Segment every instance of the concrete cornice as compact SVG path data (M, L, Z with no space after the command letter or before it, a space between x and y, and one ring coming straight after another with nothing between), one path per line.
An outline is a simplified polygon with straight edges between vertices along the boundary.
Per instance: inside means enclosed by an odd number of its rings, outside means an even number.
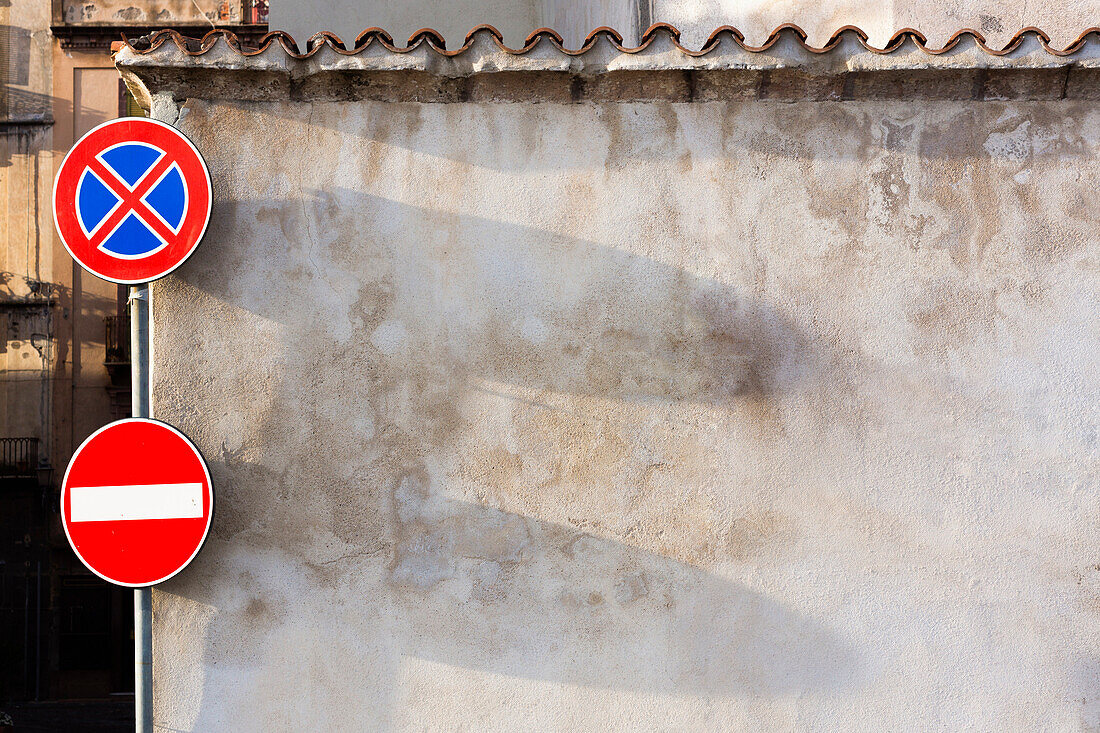
M486 26L474 29L461 47L449 51L434 31L419 31L401 48L381 29L365 30L350 49L333 34L316 34L301 53L291 37L279 32L267 34L255 48L247 48L230 32L210 32L202 39L189 39L167 30L118 47L115 62L136 91L186 96L267 99L285 96L400 99L419 101L586 101L598 87L612 87L596 94L598 99L665 98L680 101L737 96L844 99L866 96L906 96L905 86L916 96L985 99L1009 98L1094 97L1100 65L1100 29L1088 29L1066 48L1053 48L1043 31L1025 28L1001 49L988 48L979 32L960 30L942 47L930 48L916 30L899 31L884 48L872 47L860 29L843 27L822 47L809 46L804 33L795 26L780 26L762 46L748 46L735 28L719 28L699 50L685 49L671 25L651 26L637 47L624 47L621 36L609 28L594 31L579 49L567 49L554 31L535 31L520 50L506 47L496 29Z

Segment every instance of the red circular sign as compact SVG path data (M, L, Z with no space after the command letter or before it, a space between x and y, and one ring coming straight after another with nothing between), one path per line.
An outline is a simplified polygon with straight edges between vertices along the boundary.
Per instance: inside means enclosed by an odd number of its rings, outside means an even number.
M143 418L130 418L108 424L91 435L73 455L63 481L61 496L62 521L67 537L78 557L93 573L110 582L128 587L141 587L163 582L180 571L195 557L204 542L211 523L214 500L211 478L201 454L186 436L165 423Z
M54 186L53 208L56 227L67 250L82 267L103 279L122 284L144 283L164 276L184 262L199 244L209 221L212 199L211 183L205 163L193 144L175 128L154 119L134 117L111 120L92 129L73 146L62 162Z

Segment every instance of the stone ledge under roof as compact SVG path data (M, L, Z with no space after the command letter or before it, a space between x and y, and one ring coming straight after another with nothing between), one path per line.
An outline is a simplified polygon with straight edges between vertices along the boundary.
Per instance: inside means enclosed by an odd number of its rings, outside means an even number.
M648 29L638 47L625 47L618 32L604 28L593 31L579 49L566 49L557 33L544 28L531 34L519 50L505 46L498 31L488 25L473 29L460 48L449 50L435 31L419 30L403 48L381 29L366 30L350 48L331 33L312 36L304 53L285 32L267 33L255 48L245 47L233 33L213 30L201 39L189 39L169 30L145 38L116 45L116 64L140 99L167 92L175 98L213 97L253 100L297 98L449 102L482 101L540 101L567 102L654 99L697 101L738 98L847 100L864 98L1033 99L1100 98L1100 28L1089 28L1065 48L1053 48L1041 29L1023 29L1002 49L989 48L979 32L961 29L943 47L931 48L916 30L900 30L883 49L871 46L862 30L843 27L822 47L812 47L798 26L782 25L759 47L747 45L736 28L720 27L698 51L681 46L677 29L660 23Z

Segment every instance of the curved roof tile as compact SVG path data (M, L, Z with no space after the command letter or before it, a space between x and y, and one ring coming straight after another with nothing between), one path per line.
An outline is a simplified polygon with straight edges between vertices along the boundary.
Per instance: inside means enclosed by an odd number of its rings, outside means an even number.
M882 48L868 43L868 34L858 27L849 25L839 28L822 47L811 46L805 31L795 24L784 24L776 28L760 47L748 44L739 30L731 26L717 27L698 51L690 49L680 44L680 31L670 24L657 23L645 30L638 46L625 46L622 34L607 26L591 31L579 48L567 49L561 35L551 28L540 28L529 34L520 48L506 47L502 34L492 25L480 25L471 30L460 47L448 50L441 34L430 28L421 29L412 34L404 46L396 45L391 35L381 28L369 28L358 35L351 47L332 32L319 32L307 39L304 53L290 35L282 31L271 32L262 37L255 48L245 46L233 32L213 29L200 39L190 39L173 30L162 30L140 40L122 39L138 54L150 53L171 40L187 56L200 56L208 52L221 37L230 48L245 56L255 56L277 43L290 58L307 59L326 47L342 55L356 55L373 46L379 46L394 54L405 54L424 46L445 57L456 57L467 51L482 36L490 38L503 53L522 56L545 44L568 56L582 56L604 38L621 53L634 54L646 50L659 36L664 35L684 54L693 57L705 56L716 48L725 36L749 53L762 53L768 51L785 37L791 37L810 53L825 54L839 46L846 36L854 37L866 50L876 54L890 54L911 42L922 51L933 56L948 53L967 38L972 39L976 46L991 56L1005 56L1017 49L1029 37L1034 37L1044 50L1053 56L1068 57L1081 50L1092 35L1100 42L1100 27L1090 27L1064 48L1052 47L1050 36L1039 28L1029 27L1019 30L1003 48L990 48L981 32L968 28L957 31L940 47L929 46L926 37L916 29L906 28L897 31Z

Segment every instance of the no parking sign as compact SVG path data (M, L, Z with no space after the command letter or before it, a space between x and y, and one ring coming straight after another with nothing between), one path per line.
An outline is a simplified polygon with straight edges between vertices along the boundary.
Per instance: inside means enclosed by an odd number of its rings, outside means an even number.
M81 266L101 278L121 284L143 283L163 277L184 262L200 242L209 221L212 194L208 168L195 147L180 131L157 120L135 117L112 120L90 130L71 149L61 164L55 183L53 201L56 227L66 248Z

